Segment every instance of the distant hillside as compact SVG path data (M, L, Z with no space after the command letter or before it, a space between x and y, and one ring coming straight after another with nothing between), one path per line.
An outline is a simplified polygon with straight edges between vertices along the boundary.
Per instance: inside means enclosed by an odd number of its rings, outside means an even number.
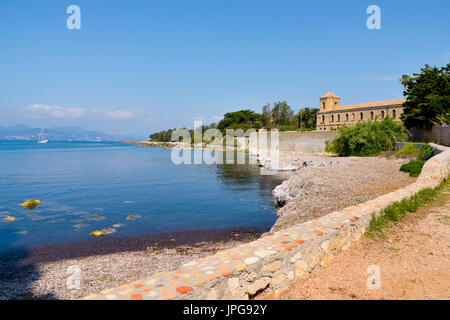
M124 140L125 138L112 135L96 130L88 130L77 127L55 127L53 128L44 128L45 139L52 140L79 140L86 141L101 140L105 141L118 140ZM32 128L22 124L18 124L18 125L7 127L0 126L0 139L19 140L33 140L38 138L41 128Z

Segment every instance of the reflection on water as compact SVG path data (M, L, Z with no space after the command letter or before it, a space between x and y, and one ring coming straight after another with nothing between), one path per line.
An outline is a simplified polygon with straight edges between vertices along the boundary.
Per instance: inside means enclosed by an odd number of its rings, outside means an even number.
M252 188L253 184L258 184L261 191L268 191L269 193L287 177L288 173L282 173L275 175L260 175L260 169L258 166L245 164L246 165L238 165L222 164L217 166L217 176L224 185L241 187L243 189L248 188L246 187Z
M107 237L123 237L156 233L218 228L243 227L269 229L275 221L275 210L271 200L271 192L276 185L280 184L283 178L279 176L261 176L257 165L232 165L228 164L208 165L176 165L171 162L171 150L117 143L95 142L51 142L47 145L38 145L34 142L10 141L0 141L0 217L13 216L19 220L8 222L0 219L0 250L22 247L29 247L75 240L91 239L90 232L112 227L117 231ZM18 205L31 198L42 200L43 204L31 211L23 208Z

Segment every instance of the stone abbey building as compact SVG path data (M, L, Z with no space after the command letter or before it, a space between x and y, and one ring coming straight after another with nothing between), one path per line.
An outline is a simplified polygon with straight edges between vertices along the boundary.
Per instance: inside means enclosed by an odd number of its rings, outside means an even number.
M317 130L328 131L343 125L353 125L360 121L375 120L378 115L378 120L381 120L388 116L392 118L397 122L401 122L400 116L403 112L403 103L406 101L403 99L365 103L350 105L340 105L340 98L333 93L329 92L320 98L320 109L317 115Z

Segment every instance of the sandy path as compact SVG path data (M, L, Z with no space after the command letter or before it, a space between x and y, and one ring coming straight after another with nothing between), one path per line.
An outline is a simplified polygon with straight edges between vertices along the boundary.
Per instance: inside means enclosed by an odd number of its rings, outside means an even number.
M443 200L412 214L400 224L388 229L386 239L373 239L363 238L336 257L330 265L311 274L305 279L299 281L280 294L279 299L450 299L450 204L450 186L447 186L442 195ZM380 269L381 288L368 290L366 283L368 276L367 267L374 264L378 265Z

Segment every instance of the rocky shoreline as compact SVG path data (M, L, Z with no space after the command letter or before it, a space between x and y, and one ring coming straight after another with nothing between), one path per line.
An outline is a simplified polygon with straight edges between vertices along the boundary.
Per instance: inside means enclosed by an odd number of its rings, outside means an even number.
M413 183L416 179L399 170L400 166L408 160L404 159L388 159L384 157L348 157L344 158L334 157L306 157L298 156L296 160L297 171L273 190L273 197L278 207L277 214L278 218L271 231L278 231L293 225L340 210L350 206L365 202Z
M129 282L160 271L171 270L191 260L211 255L219 251L258 239L264 230L235 229L189 232L167 235L146 236L123 239L112 238L94 239L88 243L70 244L34 250L4 259L0 265L0 299L78 299L93 293ZM278 207L276 222L270 231L272 233L312 218L322 216L349 206L364 202L405 186L416 180L398 169L406 159L389 160L383 157L359 158L355 157L341 158L337 157L301 154L293 152L280 153L280 171L292 170L293 174L273 190L273 197ZM69 290L66 285L68 266L78 265L82 272L81 289ZM168 148L193 148L177 143L164 143L146 142L141 145ZM260 159L260 165L270 169L270 159Z
M186 262L211 255L219 251L228 249L258 239L261 235L262 230L242 228L219 230L203 230L121 238L109 237L97 238L86 241L68 243L6 253L2 253L0 263L0 300L10 300L37 299L41 300L80 299L90 294L99 292L105 289L123 284L151 274L179 267ZM67 287L68 268L76 266L80 271L80 287L71 289Z
M168 142L146 141L140 141L138 142L123 142L126 143L134 143L140 146L147 146L158 147L166 149L187 150L201 150L201 149L205 150L228 151L243 151L248 152L248 148L243 147L239 145L239 144L233 147L224 146L224 144L218 143L214 144L214 143L209 144L203 143L191 144L179 142Z

